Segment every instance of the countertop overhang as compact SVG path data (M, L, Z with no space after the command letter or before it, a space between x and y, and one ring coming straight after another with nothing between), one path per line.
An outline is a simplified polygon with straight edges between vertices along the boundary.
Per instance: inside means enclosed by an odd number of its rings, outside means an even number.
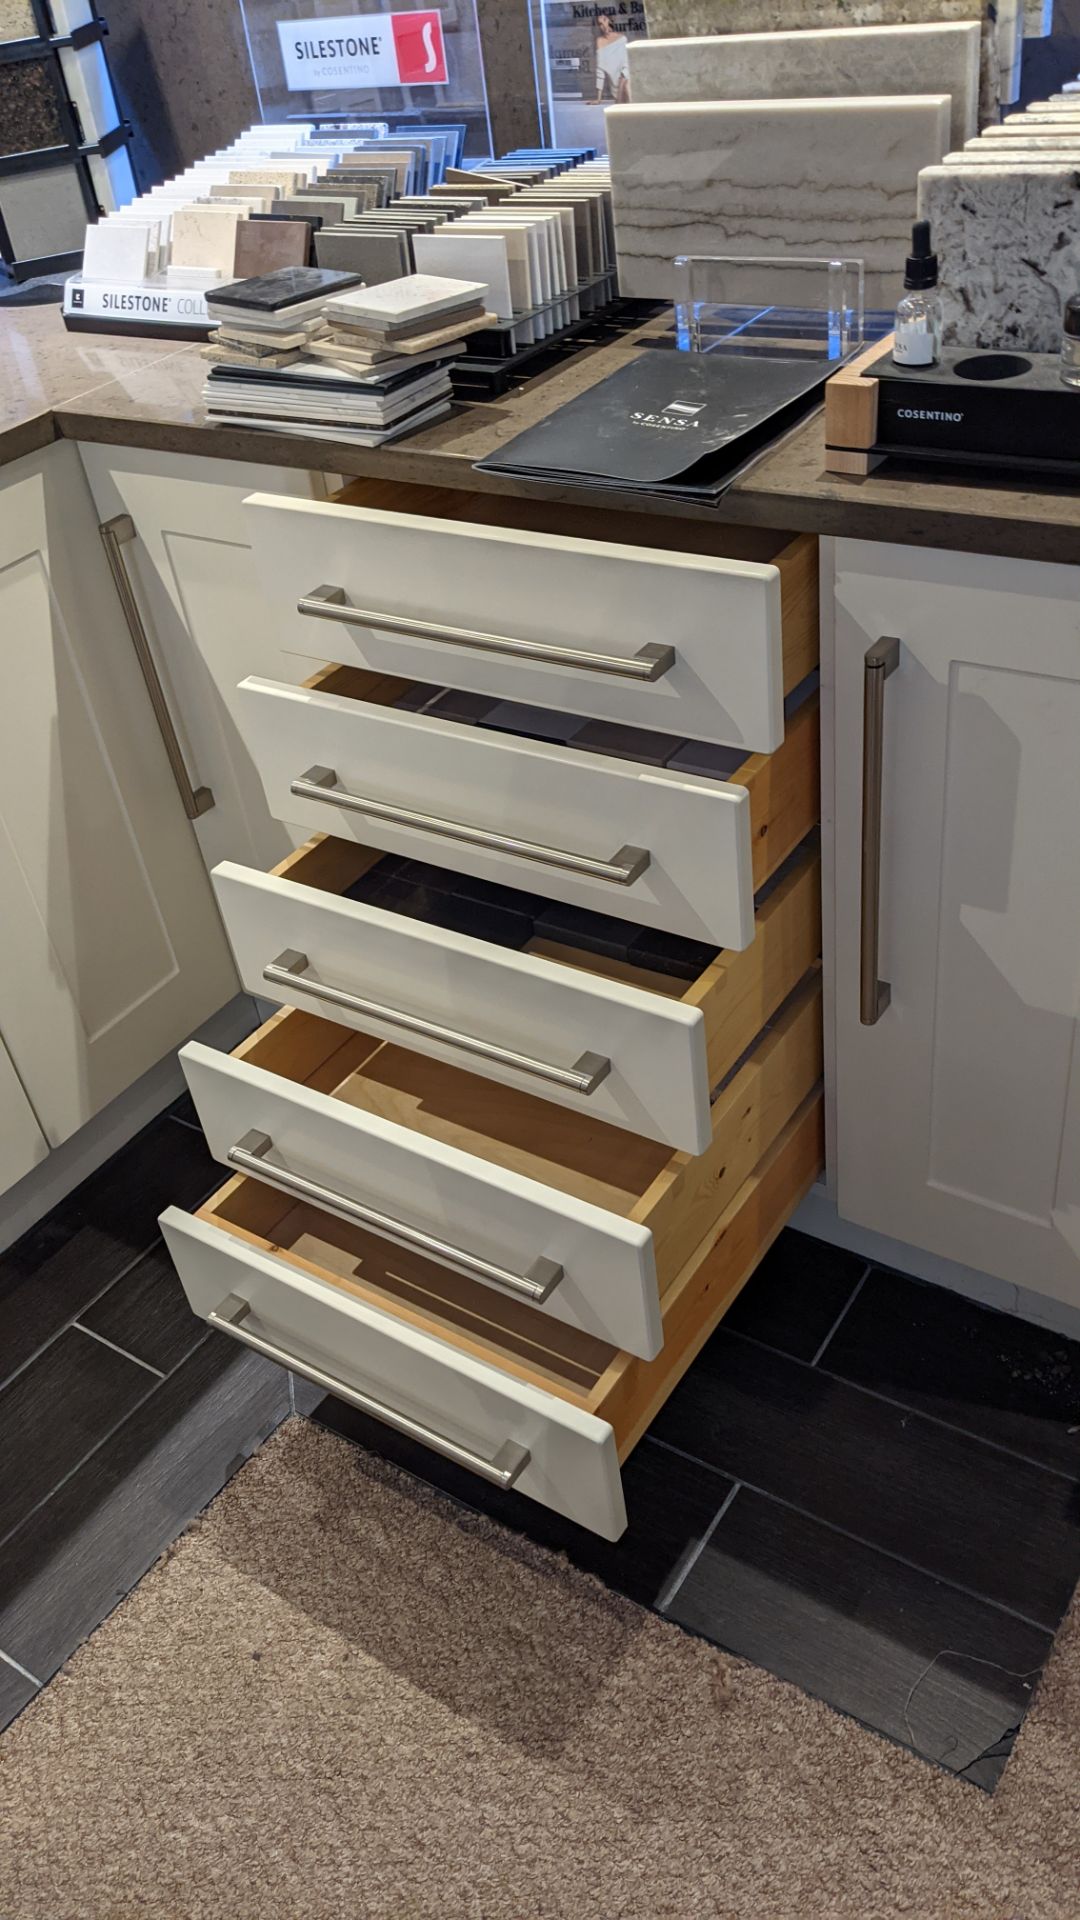
M659 497L633 498L621 492L540 484L475 471L474 463L644 351L627 337L589 348L500 400L465 406L417 435L380 449L366 449L270 430L229 428L208 424L200 399L206 367L198 346L67 331L56 306L0 309L0 464L62 438L415 484L502 493L609 510L821 534L1080 564L1080 488L1047 484L1035 490L1003 486L991 478L941 478L891 462L863 480L826 473L822 416L817 413L769 451L714 507Z

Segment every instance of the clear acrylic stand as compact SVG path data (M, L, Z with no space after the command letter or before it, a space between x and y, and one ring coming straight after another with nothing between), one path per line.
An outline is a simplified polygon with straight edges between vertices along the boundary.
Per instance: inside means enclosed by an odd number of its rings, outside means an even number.
M720 349L821 360L838 364L854 356L866 342L867 317L864 308L864 269L862 260L786 257L737 258L721 256L680 256L674 261L678 289L675 303L676 343L681 351L708 353Z

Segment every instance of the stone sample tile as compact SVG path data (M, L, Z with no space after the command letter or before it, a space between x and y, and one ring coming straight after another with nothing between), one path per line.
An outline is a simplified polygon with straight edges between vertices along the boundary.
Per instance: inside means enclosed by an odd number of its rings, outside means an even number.
M891 307L898 296L916 202L916 180L921 167L937 165L948 147L950 104L946 95L890 99L730 102L615 107L607 111L619 282L624 297L672 299L678 290L672 262L680 254L754 256L858 257L866 263L868 307Z
M232 278L237 232L243 209L205 204L177 208L172 218L170 265L179 268L214 271L228 278Z
M0 61L0 156L63 146L67 138L61 119L58 92L53 77L53 59L49 56L39 60Z
M992 166L1001 167L1005 160L1010 167L1020 168L1056 163L1080 165L1080 134L1074 141L1063 136L1047 148L1018 145L1005 155L997 143L976 142L962 150L945 155L942 164L950 166L959 165Z
M1005 162L999 167L931 167L919 179L919 213L932 222L944 311L944 337L948 343L982 348L1053 352L1059 348L1062 302L1080 286L1080 171L1062 162L1016 168Z
M949 23L977 20L981 29L980 94L980 119L984 124L996 117L1000 82L996 0L645 0L649 38L688 37L733 33L796 31L811 29L925 23Z
M947 93L952 97L951 142L957 147L976 133L978 126L980 28L976 21L814 30L800 32L715 35L693 41L682 39L643 41L631 45L629 59L631 101L637 105L659 102L917 95Z

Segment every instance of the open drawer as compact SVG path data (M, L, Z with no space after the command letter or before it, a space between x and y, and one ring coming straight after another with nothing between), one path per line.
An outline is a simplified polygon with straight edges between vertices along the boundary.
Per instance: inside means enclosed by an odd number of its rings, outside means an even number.
M644 765L614 754L476 727L394 704L407 684L337 667L301 687L250 677L239 686L244 732L276 818L521 889L536 888L570 904L738 950L753 939L753 894L818 821L818 695L798 707L776 752L738 756L727 778Z
M816 540L758 530L659 521L644 514L585 511L463 492L359 482L330 504L256 494L244 504L259 575L278 620L279 643L287 652L451 686L751 750L772 751L783 739L782 699L817 663ZM364 503L399 499L421 511L388 511Z
M694 1157L557 1109L531 1095L493 1087L476 1076L294 1009L278 1014L230 1056L196 1042L179 1055L211 1151L220 1162L438 1262L512 1299L650 1359L661 1345L659 1300L714 1218L821 1076L821 982L814 968L712 1103L710 1145Z
M662 1299L664 1347L654 1360L640 1359L284 1195L255 1179L235 1176L193 1216L171 1207L161 1218L162 1230L193 1310L212 1324L501 1486L517 1489L613 1540L626 1526L618 1463L627 1456L705 1339L816 1177L823 1155L821 1097L814 1092L790 1119L671 1282Z
M347 897L381 858L378 850L320 835L267 874L228 862L214 869L213 882L242 982L249 992L292 1006L329 1013L339 1024L389 1040L590 1117L697 1154L713 1139L709 1097L821 952L820 862L812 840L797 850L758 897L751 945L705 958L698 976L687 983L651 968L534 938L520 952Z

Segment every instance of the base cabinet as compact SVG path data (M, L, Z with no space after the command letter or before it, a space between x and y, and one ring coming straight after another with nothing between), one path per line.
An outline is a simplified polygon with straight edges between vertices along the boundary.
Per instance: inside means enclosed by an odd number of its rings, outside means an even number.
M131 1084L234 995L237 980L199 851L183 808L99 538L94 510L74 446L61 442L6 468L0 488L0 650L5 666L5 700L0 706L0 1082L3 1134L0 1181L9 1186Z
M226 858L265 867L285 856L302 836L271 818L255 765L244 743L237 713L237 687L250 674L282 675L279 632L267 612L241 504L249 494L264 490L304 499L325 498L324 476L239 462L85 443L79 450L101 522L129 515L135 535L124 547L124 561L193 787L208 787L215 802L194 824L208 869Z
M835 679L835 1189L839 1212L851 1221L1080 1307L1080 569L839 540L834 547L831 671ZM871 794L863 791L864 684L868 649L893 635L899 642L899 663L884 685L879 971L891 998L874 1025L860 1020L861 849L875 825Z

